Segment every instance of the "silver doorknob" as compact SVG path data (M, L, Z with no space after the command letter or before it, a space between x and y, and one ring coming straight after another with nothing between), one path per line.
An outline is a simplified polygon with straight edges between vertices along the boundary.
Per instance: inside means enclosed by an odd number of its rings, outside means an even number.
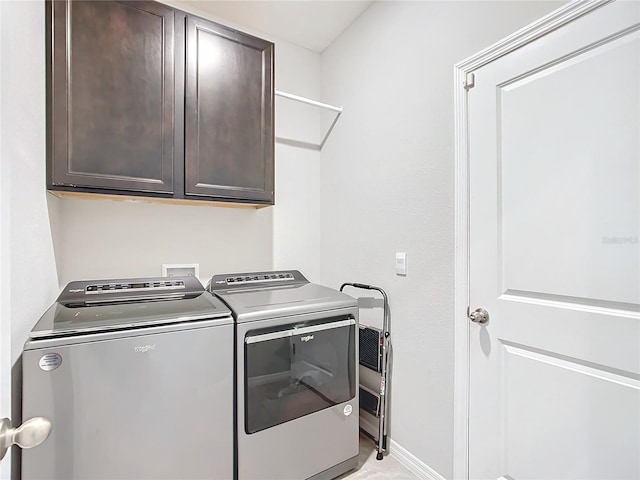
M41 444L47 439L50 433L52 426L51 422L47 419L43 417L34 417L24 422L21 426L14 428L11 427L11 421L7 418L0 419L0 460L4 457L7 451L12 445L16 445L22 448L32 448Z
M488 311L483 308L478 308L468 315L471 321L477 323L481 325L486 325L489 321L489 315Z

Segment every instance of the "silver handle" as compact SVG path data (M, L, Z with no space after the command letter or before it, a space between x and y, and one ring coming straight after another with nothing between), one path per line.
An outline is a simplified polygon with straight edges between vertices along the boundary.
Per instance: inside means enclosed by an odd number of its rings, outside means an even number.
M355 319L349 319L340 321L306 327L289 329L289 330L274 332L266 334L247 337L245 340L246 345L280 338L290 337L296 335L303 335L315 332L339 328L344 326L355 325Z
M47 419L43 417L35 417L28 420L18 427L12 429L10 420L7 418L0 419L0 460L4 457L7 451L12 445L16 445L24 449L37 446L44 442L49 436L52 426L51 422Z
M471 321L478 324L483 325L487 324L489 321L489 313L486 309L482 308L478 308L468 315Z

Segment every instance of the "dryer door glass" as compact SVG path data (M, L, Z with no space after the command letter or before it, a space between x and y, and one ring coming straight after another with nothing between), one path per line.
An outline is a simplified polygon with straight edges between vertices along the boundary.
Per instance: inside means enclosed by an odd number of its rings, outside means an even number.
M246 433L251 434L355 398L355 321L352 317L327 318L320 322L308 322L294 325L288 324L275 329L250 331L245 338L245 417Z

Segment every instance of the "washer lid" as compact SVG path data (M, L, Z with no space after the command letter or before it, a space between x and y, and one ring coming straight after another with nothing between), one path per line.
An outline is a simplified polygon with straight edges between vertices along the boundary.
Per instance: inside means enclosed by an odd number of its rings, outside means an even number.
M214 292L232 309L237 322L247 322L265 319L346 308L357 307L357 300L336 290L321 285L310 283L304 283L296 285L271 287L227 289Z
M221 323L231 323L230 310L221 302L203 289L201 283L191 277L177 278L127 279L84 282L71 282L63 291L56 301L45 313L31 331L30 338L37 339L73 335L81 335L114 330L199 320L220 318Z

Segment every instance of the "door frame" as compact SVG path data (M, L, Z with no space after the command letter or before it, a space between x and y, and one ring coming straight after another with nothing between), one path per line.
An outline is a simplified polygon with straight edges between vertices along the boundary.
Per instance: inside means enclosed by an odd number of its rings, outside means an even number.
M468 454L469 450L469 395L470 367L469 336L470 322L468 318L469 298L469 254L470 242L469 219L469 206L470 202L469 189L470 180L469 176L468 111L467 90L472 89L475 80L471 74L481 67L541 37L615 0L574 0L472 56L454 65L454 115L455 147L455 193L454 312L454 424L453 479L469 480Z

